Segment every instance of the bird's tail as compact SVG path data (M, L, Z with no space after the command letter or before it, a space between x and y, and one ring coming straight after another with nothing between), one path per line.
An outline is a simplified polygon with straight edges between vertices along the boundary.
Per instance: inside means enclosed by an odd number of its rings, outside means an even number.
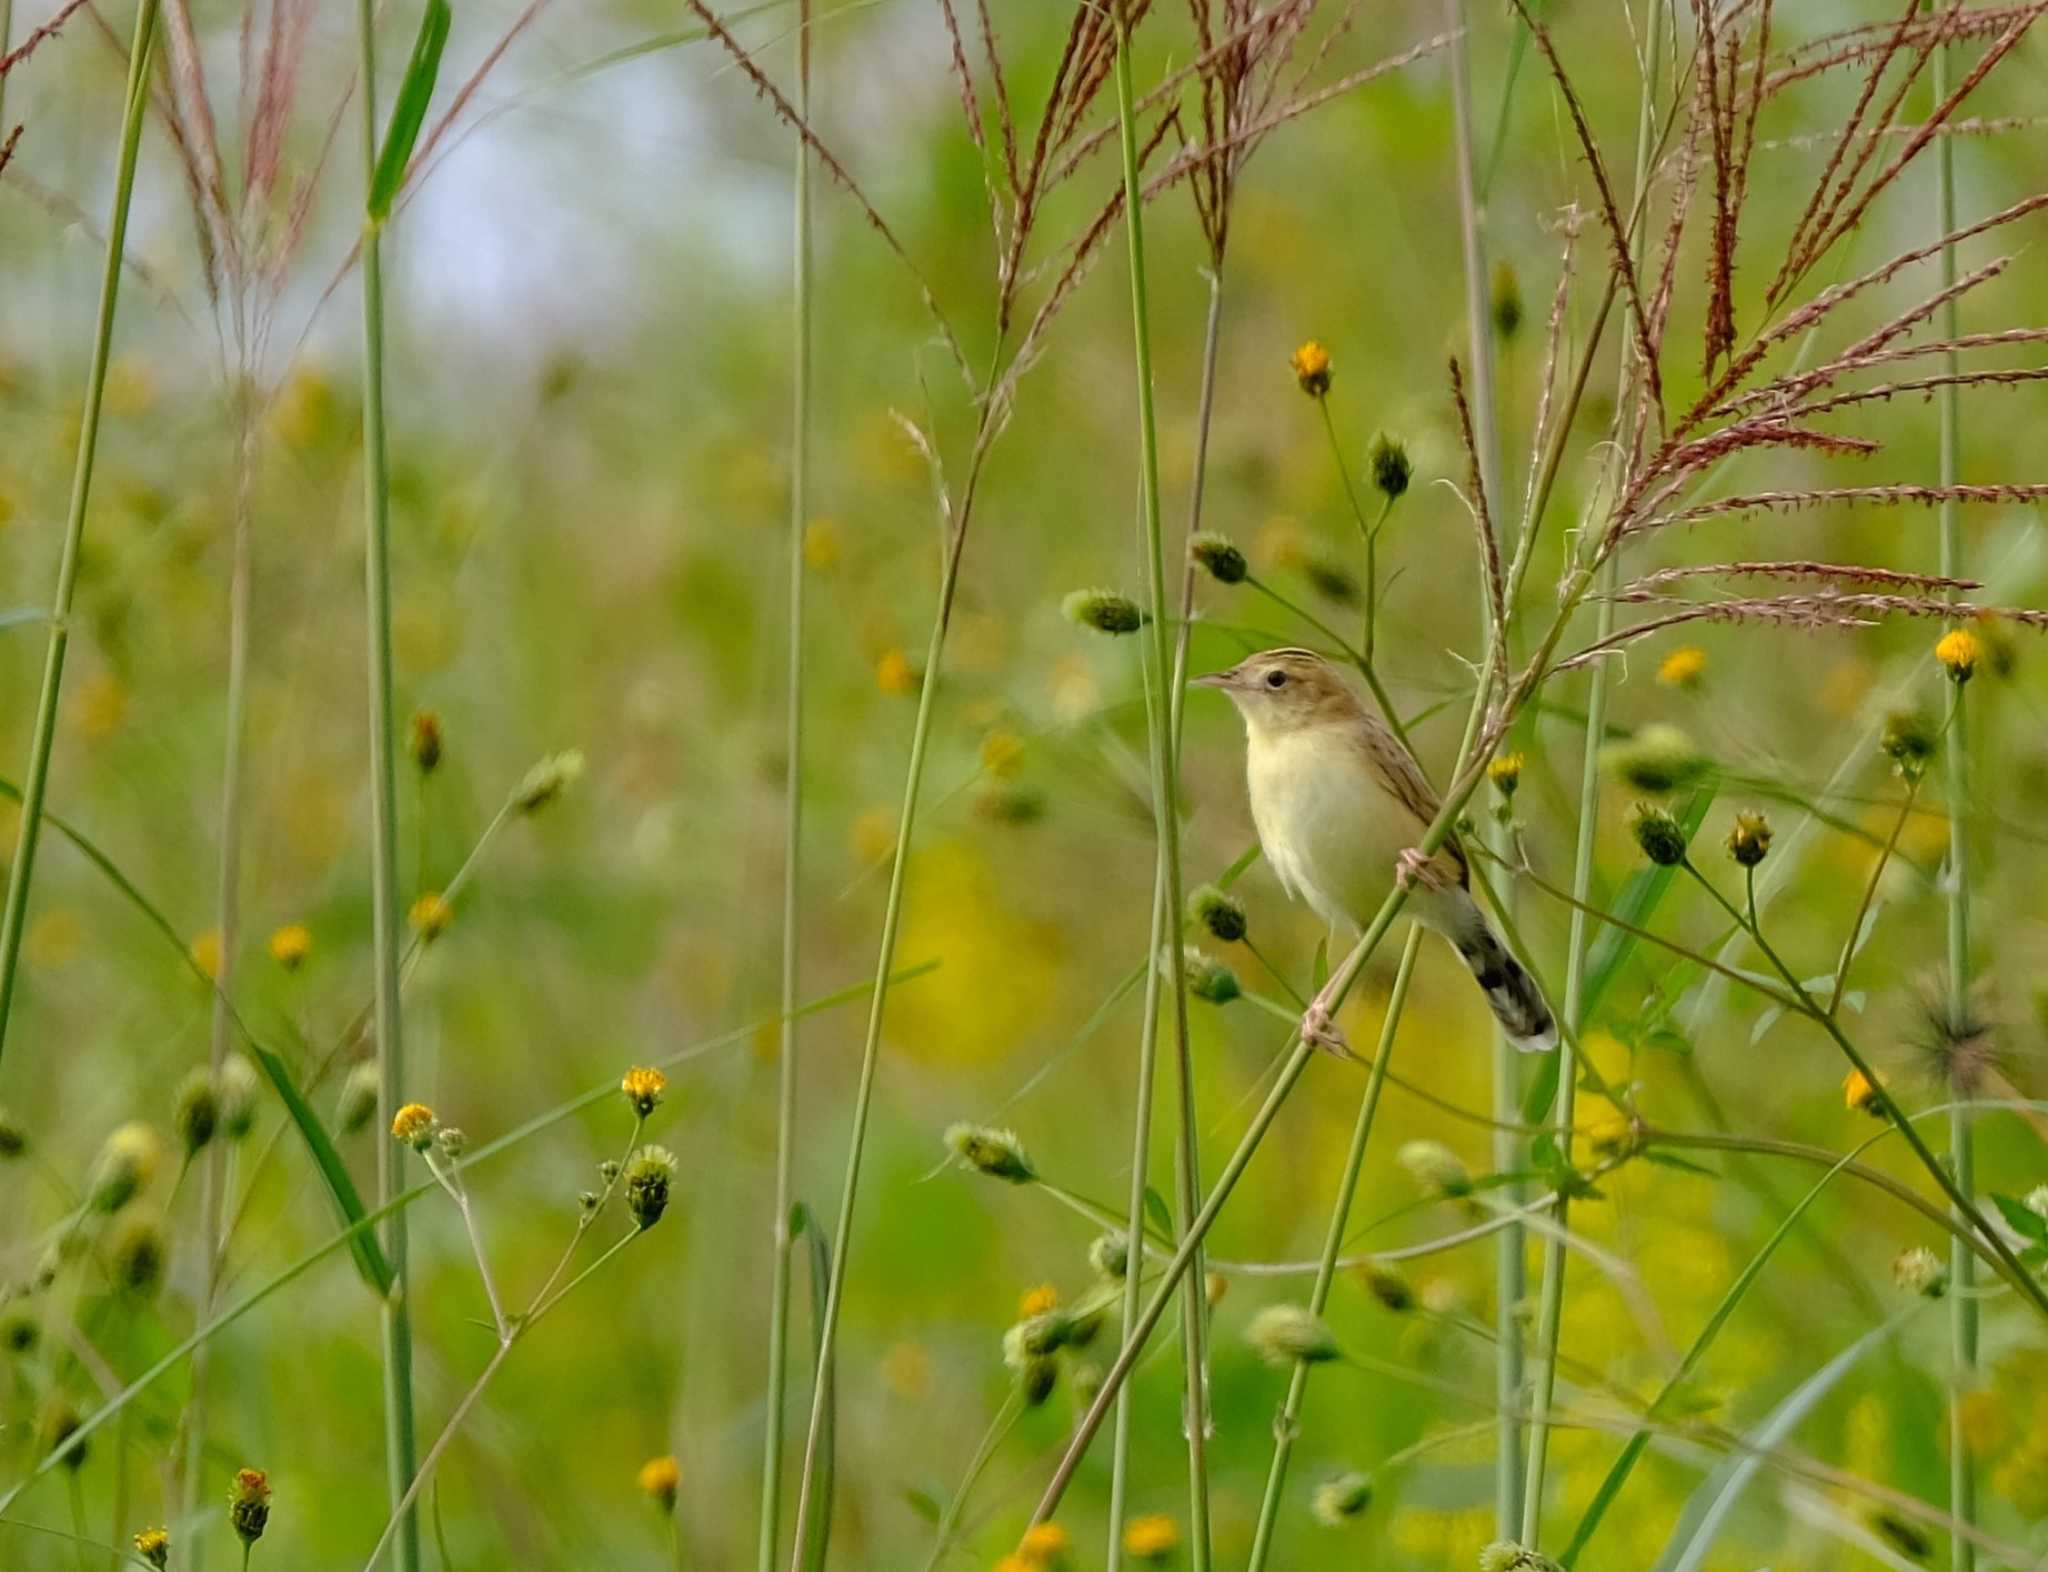
M1475 905L1450 938L1474 975L1500 1025L1515 1047L1524 1052L1550 1051L1558 1045L1558 1034L1551 1014L1533 980L1486 923Z

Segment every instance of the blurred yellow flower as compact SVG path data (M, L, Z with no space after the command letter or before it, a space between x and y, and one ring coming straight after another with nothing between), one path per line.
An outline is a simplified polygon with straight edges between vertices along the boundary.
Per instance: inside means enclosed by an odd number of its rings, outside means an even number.
M1706 654L1700 647L1688 645L1673 649L1661 660L1655 678L1660 684L1671 687L1690 688L1697 686L1707 669L1708 661Z
M1064 1556L1071 1547L1071 1538L1065 1529L1056 1522L1045 1522L1033 1526L1026 1530L1019 1544L1019 1555L1034 1566L1042 1566Z
M1321 398L1327 393L1331 380L1331 364L1328 352L1320 342L1312 339L1300 345L1290 356L1290 365L1303 392L1314 398Z
M1029 1319L1055 1309L1060 1304L1060 1297L1056 1289L1050 1284L1041 1284L1025 1291L1020 1297L1018 1304L1018 1320Z
M1161 1561L1172 1553L1180 1544L1180 1532L1174 1520L1165 1514L1148 1514L1133 1519L1124 1527L1123 1542L1126 1552L1140 1561Z
M992 731L984 738L980 751L981 768L992 776L1002 779L1014 778L1021 768L1024 746L1015 733L1007 730Z
M897 1023L891 1042L924 1060L965 1063L997 1058L1034 1034L1057 1007L1066 978L1060 925L1027 915L1033 902L1003 880L976 843L957 839L939 841L916 852L902 916L901 954L938 958L941 967L891 1004Z
M879 864L889 856L894 847L897 822L897 812L880 805L865 810L856 820L852 829L852 844L856 859L865 865Z
M1289 567L1298 564L1304 557L1302 530L1294 519L1286 516L1276 516L1263 523L1254 534L1250 554L1259 565L1267 567Z
M268 952L276 962L288 971L295 971L309 955L312 947L312 937L306 925L294 923L282 926L273 931L267 942Z
M1857 1111L1883 1117L1883 1110L1876 1089L1861 1070L1851 1070L1842 1082L1845 1107L1851 1111ZM1880 1074L1877 1079L1881 1086L1888 1078Z
M194 966L210 981L217 981L220 975L223 959L223 947L222 936L218 930L206 930L192 939L188 947L188 955Z
M919 690L920 676L914 663L900 647L891 647L883 652L875 665L875 682L882 692L894 695L913 695Z
M79 728L85 736L97 740L109 737L119 729L125 717L127 705L127 689L112 673L98 673L81 683L76 691L74 707Z
M453 906L437 891L428 891L421 894L412 904L409 911L409 921L422 940L430 942L446 930L454 915Z
M645 1120L661 1101L667 1085L667 1078L660 1069L635 1066L626 1072L621 1083L622 1092L639 1117Z
M679 1491L680 1473L678 1461L673 1455L652 1458L640 1467L637 1478L639 1488L656 1502L663 1512L673 1511Z
M1040 1572L1044 1565L1043 1561L1018 1553L1003 1556L995 1565L995 1572Z
M286 445L296 449L306 449L322 439L334 427L335 401L332 385L318 367L309 365L297 368L280 391L272 406L270 421L272 431Z
M802 549L806 565L814 571L825 572L837 566L841 560L843 547L843 533L836 521L821 518L811 521L804 530Z
M1955 1413L1958 1429L1969 1452L1975 1457L1986 1458L2002 1450L2009 1437L2009 1428L2002 1393L1994 1387L1985 1385L1962 1393L1955 1398Z

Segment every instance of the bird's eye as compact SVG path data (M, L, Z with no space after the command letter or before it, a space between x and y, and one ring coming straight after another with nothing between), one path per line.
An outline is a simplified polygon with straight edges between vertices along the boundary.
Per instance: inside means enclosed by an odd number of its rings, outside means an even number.
M1265 680L1268 687L1275 689L1283 687L1287 681L1287 675L1284 670L1276 669L1268 673Z

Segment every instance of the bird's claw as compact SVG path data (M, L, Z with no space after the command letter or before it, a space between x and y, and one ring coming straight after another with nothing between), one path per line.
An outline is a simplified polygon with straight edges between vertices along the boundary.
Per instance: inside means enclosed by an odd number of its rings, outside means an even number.
M1418 884L1429 889L1441 889L1445 883L1434 864L1434 860L1411 846L1402 850L1396 859L1396 883L1403 892L1411 892Z
M1350 1046L1341 1028L1336 1024L1333 1012L1320 996L1308 1006L1302 1018L1300 1031L1303 1041L1313 1047L1345 1057L1350 1056Z

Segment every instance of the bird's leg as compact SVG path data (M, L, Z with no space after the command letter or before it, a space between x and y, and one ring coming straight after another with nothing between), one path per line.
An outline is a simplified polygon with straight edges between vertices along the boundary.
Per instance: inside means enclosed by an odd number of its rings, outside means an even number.
M1404 892L1413 890L1418 884L1426 889L1440 891L1450 888L1452 883L1435 865L1434 860L1413 847L1402 850L1396 860L1396 882Z
M1307 1007L1302 1017L1300 1029L1302 1040L1311 1046L1344 1058L1355 1057L1344 1034L1335 1021L1336 993L1341 972L1329 979Z

